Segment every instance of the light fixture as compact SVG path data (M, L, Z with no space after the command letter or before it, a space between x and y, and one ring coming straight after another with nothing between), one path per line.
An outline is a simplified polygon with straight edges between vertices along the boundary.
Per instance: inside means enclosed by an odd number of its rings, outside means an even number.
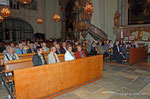
M86 14L92 14L93 12L93 6L91 2L88 2L88 3L85 8L84 11Z
M150 0L148 0L147 1L150 5Z
M0 18L0 23L2 23L4 19L1 15Z
M31 0L19 0L20 2L21 3L27 5L25 4L29 4L33 1Z
M38 24L42 24L43 20L40 18L38 18L37 21Z
M61 17L60 16L59 14L55 14L53 18L55 20L53 21L59 22Z
M10 11L6 6L2 8L4 9L1 10L1 14L3 17L7 17L10 16Z

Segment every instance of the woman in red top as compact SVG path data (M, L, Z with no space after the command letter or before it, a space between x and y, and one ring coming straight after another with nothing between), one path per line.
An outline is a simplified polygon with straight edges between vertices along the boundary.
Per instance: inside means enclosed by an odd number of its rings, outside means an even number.
M82 58L87 57L83 50L82 49L82 48L79 44L77 47L77 52L76 50L75 55L76 59L78 59Z

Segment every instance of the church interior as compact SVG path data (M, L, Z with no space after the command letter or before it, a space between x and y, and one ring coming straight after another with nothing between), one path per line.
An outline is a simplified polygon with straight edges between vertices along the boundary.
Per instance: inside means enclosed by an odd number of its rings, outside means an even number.
M0 0L0 99L150 99L150 0Z

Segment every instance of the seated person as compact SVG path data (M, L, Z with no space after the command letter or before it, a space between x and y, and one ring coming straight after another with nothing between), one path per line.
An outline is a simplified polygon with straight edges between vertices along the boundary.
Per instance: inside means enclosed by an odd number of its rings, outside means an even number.
M82 49L81 45L78 45L77 48L77 52L76 50L75 55L76 59L78 59L82 58L87 57L83 50Z
M67 50L64 56L66 62L67 61L74 60L75 58L75 57L72 51L72 47L73 46L69 45L67 46Z
M8 61L15 60L19 59L18 55L16 54L13 48L9 46L8 49L8 53L4 54L4 61Z
M62 54L66 53L67 49L66 47L66 43L64 41L62 44L61 50Z
M97 47L97 53L99 54L103 54L105 51L101 41L99 41L99 43Z
M116 42L113 47L113 57L117 62L118 63L122 63L122 60L126 58L125 57L121 51L119 47L119 41L116 41Z
M50 50L48 49L50 48L46 47L46 43L42 43L42 46L43 52L48 52Z
M103 57L105 57L109 56L110 52L109 47L109 41L108 39L104 45L105 53L104 51Z
M51 50L49 54L48 55L48 63L50 64L60 62L56 53L56 49L55 46L53 46L49 49Z
M128 61L129 57L128 47L128 43L124 44L123 47L122 45L120 49L122 53L125 57L125 59L127 59Z
M37 46L36 51L37 49L37 53L33 56L32 61L34 66L38 66L47 64L47 62L43 53L42 54L43 51L41 46Z
M6 48L3 52L3 54L7 54L8 52L8 50L10 46L9 45L5 45L6 47Z
M19 45L19 47L20 48L16 49L16 53L19 54L27 54L25 49L23 49L23 46L21 42Z
M57 44L55 45L56 49L56 54L62 54L59 44Z
M36 51L36 49L35 49L33 44L32 43L28 46L30 46L27 53L35 53Z

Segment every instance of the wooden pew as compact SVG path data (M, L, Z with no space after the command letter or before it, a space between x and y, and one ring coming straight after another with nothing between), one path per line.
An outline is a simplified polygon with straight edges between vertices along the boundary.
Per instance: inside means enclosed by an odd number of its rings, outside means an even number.
M26 59L22 59L10 61L5 62L4 68L5 72L10 72L14 70L19 69L33 67L32 58L28 58ZM58 57L60 61L60 62L64 62L64 54L59 54ZM47 60L47 56L45 56L46 60ZM47 61L47 62L48 62L49 61Z
M129 65L132 65L146 58L147 58L148 54L147 53L147 48L145 47L140 47L142 48L138 48L130 49L129 60Z
M18 55L19 59L23 59L32 58L35 53L30 53L28 54L20 54ZM0 56L0 65L4 65L4 56ZM51 52L44 52L42 53L46 56L49 56L47 55Z
M102 78L103 66L103 56L101 55L96 55L98 56L94 56L81 59L77 59L72 61L56 63L57 64L52 64L35 67L14 70L14 78L16 94L16 99L39 99L52 94L69 89L70 91L70 88L74 88L78 86L82 86L86 83L92 81Z

